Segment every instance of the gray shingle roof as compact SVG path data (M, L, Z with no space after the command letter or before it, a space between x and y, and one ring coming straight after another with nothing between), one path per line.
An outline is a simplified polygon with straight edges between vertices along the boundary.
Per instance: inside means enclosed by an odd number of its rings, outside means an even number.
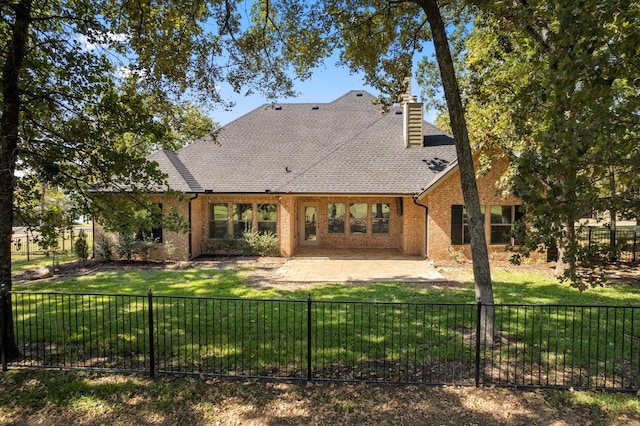
M268 190L274 192L358 194L413 194L432 184L443 170L456 159L453 139L443 131L424 122L425 147L405 148L403 137L403 116L394 109L383 115L373 103L374 96L362 91L352 91L332 102L318 104L302 103L298 104L264 105L228 124L219 131L216 142L207 137L174 153L166 151L154 154L150 159L157 161L164 172L168 174L170 188L186 192L211 191L217 193L263 193Z

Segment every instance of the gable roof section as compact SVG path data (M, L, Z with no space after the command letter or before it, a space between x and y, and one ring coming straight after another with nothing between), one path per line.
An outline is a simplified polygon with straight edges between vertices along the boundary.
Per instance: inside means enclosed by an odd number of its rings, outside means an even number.
M157 162L161 171L167 174L167 181L168 185L171 189L183 192L202 192L203 190L197 180L193 177L188 169L180 160L177 154L174 152L166 150L161 150L149 156L148 160Z
M219 131L216 141L207 137L174 153L165 151L152 157L168 175L171 188L187 192L244 193L284 192L299 193L370 194L414 194L431 185L456 157L453 139L441 130L424 122L425 147L405 148L403 137L403 119L401 107L392 108L390 112L382 114L372 102L375 97L363 91L352 91L332 102L319 104L299 103L262 106L228 124Z

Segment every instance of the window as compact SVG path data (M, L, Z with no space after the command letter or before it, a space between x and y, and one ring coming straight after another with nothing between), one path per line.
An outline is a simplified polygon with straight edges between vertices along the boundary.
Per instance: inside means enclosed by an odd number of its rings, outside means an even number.
M274 235L277 234L277 212L278 206L274 203L257 204L249 203L209 203L209 233L208 237L211 239L221 239L231 235L235 237L241 237L244 232L251 232L255 230L260 233L272 232Z
M465 207L462 205L451 205L451 244L454 245L470 244L470 237L468 220ZM485 206L480 206L483 222L484 224L485 212Z
M209 215L209 238L224 238L228 233L229 209L227 203L216 203L214 204L209 204L210 208Z
M232 204L232 213L233 235L239 237L245 232L252 232L253 211L252 204Z
M389 204L383 203L373 203L372 206L372 233L377 234L389 234L389 217L390 209Z
M515 221L522 219L523 213L521 206L491 206L491 223L490 244L512 244L512 232Z
M354 203L349 206L350 227L349 234L367 234L368 210L368 205L365 203Z
M328 222L328 234L345 234L345 203L329 203L327 208Z
M257 209L257 220L258 232L261 233L272 232L275 236L277 233L277 204L258 204Z
M145 229L140 229L136 234L136 239L141 241L143 240L150 239L158 243L163 243L163 231L161 223L162 221L162 204L160 203L155 204L156 208L151 213L151 230Z

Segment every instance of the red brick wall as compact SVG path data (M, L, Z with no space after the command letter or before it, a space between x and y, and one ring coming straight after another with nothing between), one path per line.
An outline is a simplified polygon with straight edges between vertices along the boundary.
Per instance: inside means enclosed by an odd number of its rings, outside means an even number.
M428 258L434 260L450 260L457 256L461 256L467 259L471 258L470 245L452 245L450 233L451 229L451 205L464 205L459 172L457 168L421 200L421 204L427 204L429 209L428 230ZM493 162L490 172L477 177L477 182L480 204L485 206L485 233L487 240L490 260L507 260L510 255L505 249L504 245L493 245L489 244L490 226L490 218L489 211L491 205L516 205L521 203L518 199L510 195L501 194L496 186L508 165L506 157Z

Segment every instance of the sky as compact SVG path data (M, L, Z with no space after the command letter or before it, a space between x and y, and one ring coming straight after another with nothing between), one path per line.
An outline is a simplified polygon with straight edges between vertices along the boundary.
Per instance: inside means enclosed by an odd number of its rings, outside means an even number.
M348 69L334 66L327 60L327 65L315 70L310 79L295 84L295 89L300 95L294 98L283 98L278 100L279 103L327 103L335 100L351 90L364 90L375 96L380 95L377 90L365 84L364 76L360 74L351 74ZM210 114L213 120L223 126L243 115L267 103L272 103L258 94L246 97L223 89L223 95L236 103L232 111L226 111L222 108L210 110ZM436 111L426 111L425 120L432 123L436 120ZM414 79L412 83L412 94L420 97L420 90Z

